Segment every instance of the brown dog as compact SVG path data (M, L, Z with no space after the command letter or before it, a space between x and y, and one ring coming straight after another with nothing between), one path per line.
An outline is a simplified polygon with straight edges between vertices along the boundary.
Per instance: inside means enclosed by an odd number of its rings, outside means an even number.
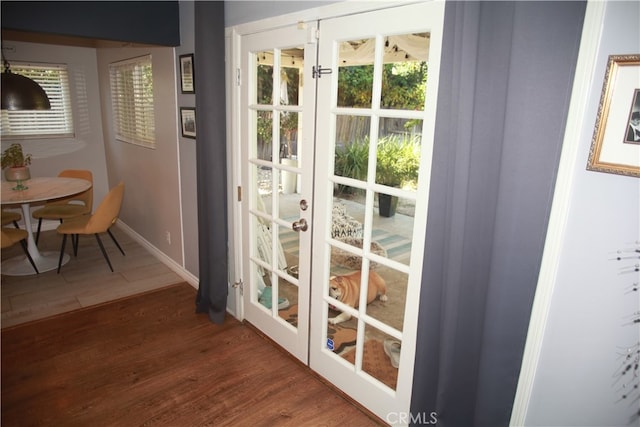
M329 292L330 296L351 307L357 308L359 304L361 279L361 270L356 272L342 276L332 276L330 279L330 287ZM381 302L387 301L388 297L386 295L387 290L385 281L380 275L370 270L367 293L367 304L371 303L379 294ZM350 319L351 315L343 311L341 314L328 320L332 324L337 324Z

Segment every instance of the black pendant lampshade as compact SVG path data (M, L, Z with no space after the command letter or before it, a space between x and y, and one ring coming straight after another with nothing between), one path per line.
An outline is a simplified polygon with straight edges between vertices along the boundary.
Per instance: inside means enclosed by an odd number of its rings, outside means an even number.
M51 109L50 102L45 92L40 85L33 80L19 74L12 73L9 69L9 65L5 60L5 70L1 74L1 109L12 110L46 110Z

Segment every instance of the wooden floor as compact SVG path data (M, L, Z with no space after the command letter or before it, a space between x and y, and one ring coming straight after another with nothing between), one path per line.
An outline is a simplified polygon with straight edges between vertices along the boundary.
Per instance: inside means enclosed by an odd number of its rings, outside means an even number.
M5 327L100 303L183 281L181 277L174 272L116 226L111 229L127 255L123 257L108 236L103 237L103 242L110 258L115 272L111 273L101 253L95 238L88 236L81 237L77 258L72 256L68 264L63 266L60 275L53 271L21 277L1 276L1 326ZM52 251L59 253L62 237L54 230L42 232L38 246L40 251ZM2 260L25 254L17 243L11 248L2 250ZM68 241L66 252L72 254L70 241Z
M194 315L195 290L187 284L180 284L94 307L2 329L1 421L3 426L35 425L108 426L366 426L379 424L314 376L303 366L248 327L229 317L223 325L213 325L205 315Z

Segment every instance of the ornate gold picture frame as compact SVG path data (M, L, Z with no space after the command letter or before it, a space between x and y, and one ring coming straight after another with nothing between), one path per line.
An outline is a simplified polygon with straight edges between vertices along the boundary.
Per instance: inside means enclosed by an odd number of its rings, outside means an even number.
M587 170L640 177L640 54L634 55L613 55L609 56L589 157L587 166Z

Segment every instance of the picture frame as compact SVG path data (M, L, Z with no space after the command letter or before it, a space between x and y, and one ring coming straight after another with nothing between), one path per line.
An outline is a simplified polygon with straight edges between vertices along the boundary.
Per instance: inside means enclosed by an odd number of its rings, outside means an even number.
M196 113L195 108L191 107L180 107L180 111L181 133L182 137L196 139Z
M640 177L640 54L632 55L610 55L608 61L587 166L587 170L636 177Z
M180 71L181 93L186 94L195 94L195 81L194 58L194 54L185 54L179 56L180 67Z

